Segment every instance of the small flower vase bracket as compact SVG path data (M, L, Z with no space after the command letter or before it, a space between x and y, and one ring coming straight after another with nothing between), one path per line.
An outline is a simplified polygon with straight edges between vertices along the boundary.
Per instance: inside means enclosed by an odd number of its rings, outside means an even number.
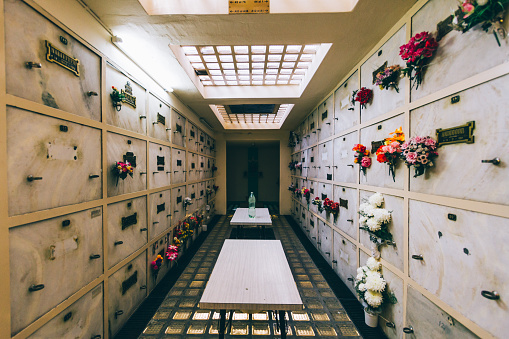
M424 71L438 48L438 44L434 37L428 32L421 32L412 37L408 43L400 46L400 55L402 60L406 62L406 67L402 71L404 76L408 76L411 81L416 81L412 84L412 88L416 83L416 90L422 82Z
M480 28L486 32L486 33L493 34L499 47L501 47L500 38L505 40L507 33L503 25L504 16L509 0L479 0L475 1L469 0L465 0L460 3L457 10L453 13L452 28L463 33L466 32L475 26L480 25Z
M112 86L112 90L113 90L110 94L113 104L113 107L118 111L120 111L122 107L122 102L125 98L125 95L116 88L117 87Z

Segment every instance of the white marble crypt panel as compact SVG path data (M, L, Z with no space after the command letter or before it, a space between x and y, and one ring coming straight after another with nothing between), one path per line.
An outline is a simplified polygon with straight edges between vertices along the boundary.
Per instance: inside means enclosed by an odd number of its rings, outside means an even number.
M384 203L382 207L392 212L392 217L391 221L388 225L388 229L393 237L394 246L389 244L379 246L379 250L383 259L389 262L402 271L403 271L404 258L404 199L400 197L384 194ZM360 242L367 248L371 249L372 243L369 238L368 232L360 229ZM366 202L369 197L376 192L365 191L361 190L360 195L361 203Z
M107 172L108 184L107 191L109 197L113 196L145 190L147 186L146 149L146 141L108 132L107 135L107 160L108 168L104 170ZM124 162L129 161L134 168L132 177L128 175L124 180L120 178L115 174L114 167L116 162Z
M142 252L140 255L120 269L108 278L109 288L108 320L110 337L112 337L118 332L138 306L144 299L147 293L146 272L147 256L147 252Z
M200 208L204 206L206 203L206 186L207 186L205 181L198 183L198 190L197 195L198 205Z
M320 165L319 153L316 145L308 150L309 163L308 167L308 177L313 178L318 178L318 173Z
M332 184L326 184L319 182L317 184L317 193L315 196L320 198L322 201L322 207L323 205L323 201L326 197L332 200L333 194L332 188ZM317 212L321 217L328 220L332 219L332 216L324 210L323 212L319 213Z
M459 102L451 104L451 96L411 111L411 136L433 136L436 140L436 129L441 128L445 129L463 125L470 121L475 121L475 127L473 131L474 143L470 144L464 143L445 145L438 149L439 156L433 162L437 165L422 176L413 179L414 169L411 170L410 190L422 193L442 195L456 198L508 205L509 201L509 157L507 153L509 146L509 140L506 135L509 130L509 121L507 113L509 99L506 94L509 90L509 75L494 80L455 94L452 97L459 96ZM497 165L481 162L500 157L501 164Z
M309 116L308 119L308 124L309 132L308 130L309 139L308 137L309 142L309 146L314 145L318 142L318 136L319 132L318 128L318 110L315 109Z
M355 71L346 82L345 82L334 92L334 130L336 135L343 131L353 127L359 123L359 119L360 109L359 105L352 106L351 103L353 91L360 88L358 71Z
M357 274L356 270L358 266L357 259L357 247L346 238L336 231L334 231L333 254L333 268L338 275L351 291L356 294L353 282L347 279L355 278Z
M502 299L509 294L509 273L503 269L509 250L506 244L509 242L509 219L433 204L410 200L409 209L409 274L412 279L479 325L497 337L504 337L509 328L508 318L509 312ZM497 291L501 297L501 301L489 300L481 295L482 290ZM424 260L416 260L414 255L421 255Z
M171 142L176 145L184 147L186 146L186 120L183 115L180 114L173 109L171 111L171 129L172 135Z
M4 2L5 10L5 51L6 89L7 93L55 108L98 121L101 119L101 84L100 75L101 61L100 57L24 3L16 0L9 0ZM79 60L79 76L56 63L48 61L46 57L47 51L46 41L69 57ZM26 66L29 62L40 64L40 68ZM65 45L62 40L67 42Z
M198 158L199 158L198 169L199 176L199 180L205 179L206 177L206 172L205 172L207 168L207 159L209 158L199 155Z
M332 231L331 227L326 224L321 220L318 220L318 225L317 234L318 242L317 240L318 249L323 257L327 261L329 265L331 264L332 256L331 256L333 236L332 235Z
M318 221L317 217L313 214L309 212L309 218L307 226L308 236L310 240L315 247L316 249L317 245L318 227Z
M172 189L172 225L178 224L178 222L182 220L185 216L186 215L186 211L184 209L183 202L185 197L187 197L186 192L186 186L180 186L182 187L177 187Z
M187 166L188 180L190 181L194 181L198 180L199 176L198 168L199 163L199 159L198 155L194 153L188 152L187 157L188 162Z
M300 150L301 148L301 143L303 135L302 136L301 127L300 125L293 131L294 135L294 139L295 145L292 149L292 152L296 152Z
M370 155L372 162L371 166L367 170L365 175L361 173L361 183L365 183L374 186L403 189L404 185L404 171L408 171L402 160L398 160L396 164L395 175L395 181L393 180L392 175L389 175L389 166L385 163L379 163L376 159L376 150L372 150L371 147L373 141L382 141L390 136L389 134L393 132L398 128L403 127L404 123L404 115L399 115L362 129L361 132L361 144L365 146L369 150L373 153ZM353 165L353 157L354 151L349 158ZM355 170L359 172L359 166L355 163ZM353 148L354 144L350 146Z
M7 166L9 215L15 215L84 202L102 198L101 143L101 134L100 130L34 113L13 107L7 106Z
M102 274L103 269L102 248L102 208L96 208L12 228L9 231L10 282L10 294L16 298L11 298L11 334L17 333L52 308ZM72 272L73 279L60 279L63 272Z
M149 94L149 104L147 120L148 122L148 135L155 138L166 141L170 141L171 127L171 123L170 119L171 115L171 108L163 102L154 96L155 95Z
M322 180L333 180L333 159L334 155L333 150L333 140L329 141L318 145L318 162L319 166L318 173L318 178Z
M103 337L103 285L101 284L94 288L33 333L28 338L96 338Z
M359 171L358 167L354 162L354 156L355 152L351 150L358 142L358 132L353 132L334 139L334 160L333 167L334 171L333 175L334 181L338 182L353 183L357 183L357 172Z
M310 210L317 214L317 206L312 204L312 202L316 196L319 196L319 185L320 183L315 181L309 180L308 183L309 186L308 187L310 191L310 200L309 207ZM303 203L307 204L307 201L303 194Z
M309 140L310 136L309 134L309 130L308 119L306 118L301 124L300 131L301 129L301 148L302 150L306 148L310 145Z
M187 148L193 151L196 151L198 147L197 145L198 143L198 128L194 125L188 122L187 126L188 130L187 141Z
M402 106L405 102L405 83L408 78L399 78L398 84L399 90L399 94L395 89L391 88L388 90L381 90L378 86L374 84L374 79L373 72L375 72L386 63L386 67L397 65L404 66L403 62L400 56L400 46L406 43L406 24L384 43L384 45L370 57L366 61L361 67L361 86L368 88L373 90L373 97L370 103L366 104L366 108L361 108L361 122L365 122L375 118L385 113L389 112Z
M148 250L147 265L150 266L152 261L156 260L158 254L163 257L163 262L158 271L152 270L154 269L149 269L149 276L148 283L149 293L154 289L157 284L161 282L161 281L171 268L172 266L170 260L166 258L165 253L167 249L171 239L173 239L172 234L173 230L169 230L168 233L152 245Z
M318 110L318 117L317 115L318 120L319 136L319 141L323 140L331 136L334 132L334 109L333 105L334 105L333 95L330 95L326 100L319 105Z
M186 190L187 195L186 196L191 198L193 203L193 204L189 210L189 211L192 210L196 209L197 202L196 200L198 196L198 183L194 184L191 184L187 185L187 192Z
M300 154L300 160L302 163L302 170L300 174L300 176L304 177L308 177L309 169L309 159L308 155L310 152L309 148L308 150L303 150Z
M106 109L106 120L108 124L114 126L141 134L146 134L147 119L146 106L146 90L141 86L108 64L106 68L106 82L107 104L105 105ZM124 102L121 103L120 111L115 107L110 95L113 92L112 87L113 85L119 91L123 90L128 93L132 89L132 96L136 97L135 106Z
M149 162L150 166L149 180L150 188L156 188L160 187L169 186L171 182L171 173L170 169L171 159L171 151L170 147L157 144L153 143L149 143Z
M333 225L341 230L347 234L354 239L357 239L358 219L358 194L356 189L334 185L334 197L333 201L339 203L340 205L338 218L333 219Z
M171 171L172 171L171 178L171 183L174 184L184 183L186 180L186 151L176 148L172 148L172 155L171 164L172 162Z
M508 39L499 39L503 47L499 47L493 34L485 33L480 27L476 27L463 34L458 31L452 31L439 41L439 47L429 66L425 72L423 82L418 89L413 88L411 97L413 101L446 87L503 63L509 59ZM436 25L458 9L458 0L431 0L418 11L412 18L412 35L425 31L431 32L436 31ZM507 32L508 19L506 15L504 26Z
M308 237L309 235L309 218L310 214L306 206L302 204L300 204L300 210L299 215L300 225L303 230Z
M198 152L203 153L204 153L204 147L206 144L206 134L201 130L199 130L199 137L198 142L200 142L196 145L198 145Z
M144 245L147 241L147 205L146 196L128 200L108 205L108 266L110 268Z
M171 226L171 190L167 190L151 194L150 195L150 205L149 212L151 217L151 221L149 229L150 233L150 240L154 239L155 237L168 230Z
M412 287L408 286L406 314L406 322L405 327L412 327L413 331L412 338L420 339L435 338L479 338L467 329L457 320L436 305L418 291Z

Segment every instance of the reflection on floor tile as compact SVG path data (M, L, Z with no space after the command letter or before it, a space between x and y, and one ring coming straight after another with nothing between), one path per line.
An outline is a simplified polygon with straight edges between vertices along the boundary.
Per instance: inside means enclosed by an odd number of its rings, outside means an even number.
M162 339L181 338L215 338L218 334L219 310L199 309L199 301L218 256L225 238L229 236L229 218L223 218L216 225L172 288L140 338ZM331 289L287 222L285 218L273 219L273 230L277 239L285 239L283 246L304 304L304 310L285 313L287 335L295 338L304 337L318 337L359 336L358 332ZM276 319L276 314L271 310L251 314L237 310L233 314L231 326L226 328L226 338L274 338L281 335ZM225 315L229 321L229 311Z

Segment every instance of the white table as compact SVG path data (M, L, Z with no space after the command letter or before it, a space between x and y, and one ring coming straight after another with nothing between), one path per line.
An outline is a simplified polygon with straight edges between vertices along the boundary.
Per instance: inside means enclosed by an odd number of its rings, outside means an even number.
M285 312L303 310L303 304L280 241L276 240L231 240L227 239L224 243L199 304L200 308L205 309L220 310L219 338L224 338L226 310L242 310L257 311L278 310L282 338L286 338Z
M250 218L248 212L249 208L237 208L231 220L230 221L230 225L237 226L237 238L239 237L240 231L243 226L262 226L262 234L265 235L265 226L271 226L272 222L270 214L268 208L256 208L256 213L255 218Z

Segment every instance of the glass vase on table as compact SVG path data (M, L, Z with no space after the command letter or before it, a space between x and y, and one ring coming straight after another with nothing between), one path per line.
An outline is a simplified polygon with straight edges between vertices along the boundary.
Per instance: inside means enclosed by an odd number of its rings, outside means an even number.
M256 199L252 191L251 193L248 200L249 205L248 212L249 218L255 218L256 214L256 210L255 207L256 203Z

